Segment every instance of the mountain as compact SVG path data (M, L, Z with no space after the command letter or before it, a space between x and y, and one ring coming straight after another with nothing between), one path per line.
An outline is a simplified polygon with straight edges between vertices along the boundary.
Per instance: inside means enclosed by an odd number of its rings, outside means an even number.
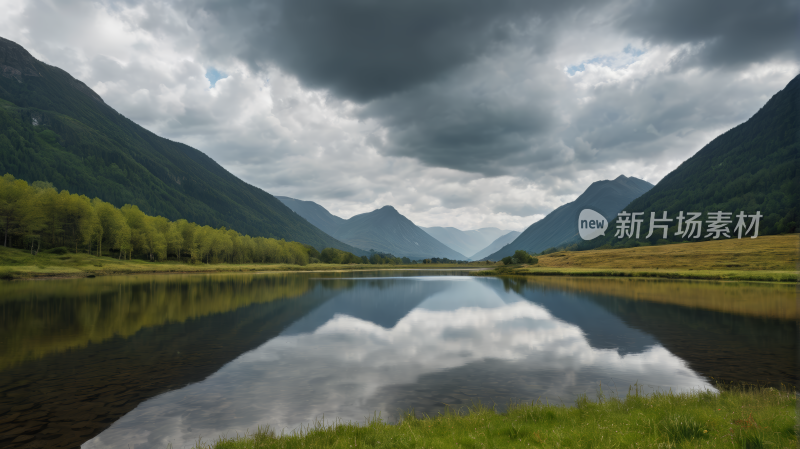
M541 220L533 224L529 227L510 244L488 256L488 260L499 260L504 257L513 255L515 250L524 250L530 253L538 253L549 248L559 246L578 238L578 218L581 211L587 208L594 210L610 221L632 201L651 189L653 185L638 178L621 175L612 181L607 180L594 182L574 201L563 205L556 209Z
M293 211L327 234L331 236L335 235L337 229L345 220L332 214L322 206L314 202L299 200L283 196L276 196L276 198Z
M675 218L680 211L703 212L702 220L708 219L707 212L731 212L732 223L728 228L733 231L737 222L736 216L741 210L749 215L758 212L764 217L760 219L759 235L797 232L800 220L800 74L777 93L747 121L718 136L666 176L652 189L626 206L625 210L631 212L644 212L645 224L649 223L650 211L660 216L665 210L673 221L668 231L668 241L684 241L683 237L675 235L677 224ZM633 239L620 239L615 237L615 221L609 224L610 231L603 237L581 243L577 249L590 249L606 245L629 246L639 244ZM658 232L648 241L652 244L663 238L663 232ZM705 241L706 227L704 223L702 237L688 241ZM646 228L638 240L642 243L647 232Z
M366 251L373 249L378 252L390 253L398 257L408 257L414 260L430 258L446 258L456 260L468 260L463 254L452 249L424 231L398 212L390 205L369 213L357 215L346 220L332 214L322 206L312 201L304 201L282 196L277 198L296 213L326 233L348 244ZM483 233L491 235L496 228L484 228Z
M511 231L495 240L475 254L470 256L470 260L481 260L498 251L515 240L521 233L517 231Z
M420 228L429 234L452 249L464 255L474 254L484 248L496 239L506 234L511 231L490 227L475 230L463 231L453 227L422 227Z
M186 145L157 136L116 112L88 87L62 70L38 61L16 43L0 38L0 174L9 173L24 180L52 182L56 188L100 198L119 207L127 203L136 205L147 214L163 216L172 220L184 218L202 225L225 226L244 234L297 241L319 248L332 247L360 254L364 252L338 241L315 227L268 193L237 178L203 153Z
M350 245L367 250L390 253L398 257L407 257L413 260L432 258L446 258L454 260L467 260L465 256L451 249L428 234L398 212L391 206L387 206L368 213L357 215L345 221L340 226L335 234L336 238Z

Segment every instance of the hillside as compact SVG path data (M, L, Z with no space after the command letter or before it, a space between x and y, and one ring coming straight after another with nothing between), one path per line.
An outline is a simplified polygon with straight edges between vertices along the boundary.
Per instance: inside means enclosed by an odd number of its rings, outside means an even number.
M637 178L621 175L612 181L607 180L594 182L574 201L561 206L539 221L529 227L509 245L490 255L485 259L494 260L499 260L504 257L513 255L515 250L524 250L530 253L539 253L546 249L570 243L578 237L578 216L583 209L589 208L599 213L610 221L619 212L633 200L652 188L652 184Z
M432 258L446 258L454 260L467 260L465 256L453 250L437 240L418 227L391 206L386 206L380 209L368 213L357 215L345 221L341 225L337 231L335 237L340 240L358 248L380 252L390 253L398 257L407 257L413 260Z
M9 173L18 178L51 182L57 188L105 200L118 207L133 203L150 215L160 215L172 220L183 218L202 225L233 228L244 234L296 241L319 248L333 247L359 254L364 253L327 235L290 210L270 194L237 178L203 153L186 145L161 138L124 117L103 102L99 95L64 71L36 60L25 49L13 42L0 37L0 174Z
M326 209L315 202L299 200L283 196L276 196L276 198L293 211L327 234L331 236L335 235L337 229L345 220L332 214Z
M505 246L514 241L521 233L517 231L512 231L499 237L484 248L470 257L471 260L481 260L500 250Z
M754 214L759 211L763 217L760 222L759 235L767 235L796 232L799 220L800 176L798 171L800 148L800 114L800 76L796 76L782 91L776 94L750 119L714 139L664 178L651 190L626 206L626 211L643 212L649 223L650 211L660 214L667 210L669 218L675 218L680 211L703 212L702 219L708 219L706 212L715 211ZM606 245L633 246L637 244L636 240L614 238L615 221L610 224L607 236L579 244L579 249L590 249ZM677 224L675 220L668 231L668 241L685 241L683 237L675 235ZM650 239L651 244L664 237L662 232ZM705 240L705 225L703 237L691 241ZM736 224L733 216L734 223L728 228L732 231ZM644 241L644 233L638 241Z
M422 227L420 228L452 249L462 254L467 255L474 254L486 247L498 238L511 232L493 227L482 228L475 230L462 231L454 227Z

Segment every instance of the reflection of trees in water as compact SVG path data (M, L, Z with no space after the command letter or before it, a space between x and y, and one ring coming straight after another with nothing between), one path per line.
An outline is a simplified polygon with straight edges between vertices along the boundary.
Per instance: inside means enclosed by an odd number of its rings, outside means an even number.
M300 296L310 288L308 277L288 274L254 275L231 275L191 275L139 276L48 282L36 282L26 283L0 304L0 340L7 343L0 346L0 371L26 359L39 358L49 353L84 347L90 343L99 343L115 336L128 337L144 328L171 323L180 323L190 319L232 311L244 306ZM336 285L328 285L330 289L342 288Z
M797 326L794 320L744 315L678 305L631 299L609 294L608 284L603 288L596 288L593 292L590 287L602 287L604 283L574 282L566 289L582 293L581 297L602 307L620 318L629 326L654 336L667 349L684 360L697 372L720 381L795 385L798 379L797 363L798 359ZM777 294L782 295L787 291L785 286L764 286L760 292L758 285L750 284L743 285L716 283L691 283L675 282L684 296L674 298L675 302L684 303L699 300L710 291L715 291L704 305L708 308L724 304L726 296L732 302L741 301L742 290L752 293L753 307L740 309L759 312L770 308L759 309L757 303ZM503 279L504 287L526 296L523 291L563 291L565 286L549 280L525 278ZM647 298L654 288L669 291L677 287L668 283L642 285L640 290L635 290L637 280L628 283L633 289L625 295L629 297ZM691 287L697 287L698 291L692 292Z
M203 274L139 275L45 281L17 282L4 285L3 297L0 301L0 343L0 371L24 360L104 341L115 336L128 337L144 328L178 322L218 313L230 312L244 306L300 296L314 286L330 291L351 289L358 283L382 290L391 289L404 280L396 279L357 280L352 272L337 273ZM357 276L368 276L376 273L362 272ZM444 271L429 274L454 274ZM411 272L397 272L403 277Z
M239 280L218 276L182 283L173 279L163 282L134 282L122 288L133 307L142 307L142 311L174 310L157 306L163 292L176 295L173 306L192 319L170 321L163 325L143 327L129 337L113 336L99 343L63 352L56 352L23 361L0 372L0 415L12 417L11 425L35 436L32 441L16 444L0 435L1 447L76 447L99 433L143 401L157 395L204 379L241 354L260 346L336 293L332 288L317 288L306 281L281 276L264 278L237 275L246 279ZM47 300L34 301L30 307L19 307L28 320L25 329L35 329L35 316L43 323L59 325L70 320L50 315L83 313L81 307L101 307L95 322L111 324L114 320L102 321L105 314L128 313L125 299L106 292L95 296L74 295L71 300L88 304L70 309L68 299L56 299L47 307ZM270 288L285 293L302 291L306 293L284 301L269 293ZM210 313L197 317L189 312L194 305ZM208 295L200 294L194 288L204 284L209 290ZM223 304L230 304L232 310L221 313L209 312L224 309ZM216 305L216 310L210 305L203 309L204 300ZM248 305L234 306L249 299L253 302ZM14 302L0 305L7 311ZM12 319L6 312L3 320ZM37 303L42 310L34 310ZM23 409L17 414L10 411Z

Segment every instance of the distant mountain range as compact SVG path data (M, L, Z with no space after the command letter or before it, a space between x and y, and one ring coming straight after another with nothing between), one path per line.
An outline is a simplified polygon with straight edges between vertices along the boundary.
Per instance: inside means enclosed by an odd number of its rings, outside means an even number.
M605 180L592 183L575 201L562 205L542 219L529 227L510 244L486 257L489 260L499 260L504 257L513 255L515 250L524 250L530 253L539 253L546 249L559 246L574 241L578 238L578 229L577 224L579 215L582 210L588 208L597 212L606 218L609 222L633 200L653 188L652 184L637 178L621 175L612 181Z
M473 255L484 249L494 241L512 231L499 229L494 227L490 227L473 230L463 231L453 227L422 227L420 228L452 249L473 259Z
M356 247L364 249L390 253L399 257L408 257L413 260L437 257L455 260L467 260L465 256L451 249L425 232L397 211L391 206L387 206L368 213L357 215L345 221L337 230L335 237Z
M467 260L466 256L450 248L427 233L397 211L390 205L371 212L354 216L347 220L332 214L316 202L299 200L283 196L276 197L299 215L335 238L362 250L389 253L399 257L407 257L413 260L433 258L447 258L453 260Z
M472 260L482 260L486 258L496 252L500 250L505 246L509 244L515 240L521 233L517 231L511 231L492 242L483 249L469 258Z
M318 248L332 247L362 255L366 252L337 240L311 224L268 193L239 179L201 152L188 146L159 137L119 114L87 86L60 69L38 61L16 43L0 37L0 175L7 173L28 181L49 181L57 188L102 199L118 207L132 203L149 215L160 215L173 220L183 218L202 225L225 226L244 234L296 241Z

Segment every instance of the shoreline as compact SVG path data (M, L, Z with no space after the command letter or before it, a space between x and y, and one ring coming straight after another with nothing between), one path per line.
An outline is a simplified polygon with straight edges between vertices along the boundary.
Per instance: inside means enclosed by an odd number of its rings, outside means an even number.
M479 403L430 416L417 416L412 410L405 413L397 423L389 423L376 416L361 423L336 421L331 424L319 422L288 432L278 432L268 426L259 428L253 433L231 437L220 435L215 441L195 443L192 449L215 449L309 447L485 447L591 447L602 441L603 447L686 447L690 446L717 447L792 447L796 444L798 429L794 416L797 399L795 389L739 386L718 391L702 390L675 393L671 391L642 394L639 385L633 385L624 397L606 396L600 389L595 401L584 395L578 398L573 406L548 404L540 401L513 404L503 413Z
M800 282L800 273L788 271L765 271L727 270L723 271L701 270L694 271L666 270L618 269L588 268L577 268L563 269L547 267L535 267L521 266L519 267L504 267L486 270L486 273L474 274L469 274L474 276L511 277L521 276L528 277L548 276L554 277L603 278L627 278L677 280L733 281L757 282L789 284Z
M673 270L646 271L638 269L627 269L578 268L566 269L522 266L518 267L478 267L474 266L460 267L449 265L438 267L425 266L421 267L402 265L389 267L381 266L335 267L328 269L310 269L281 267L277 269L265 269L261 266L251 269L246 266L241 268L184 270L160 269L151 270L107 271L102 272L84 271L72 272L38 271L33 275L29 272L19 271L20 275L14 274L12 279L0 279L0 281L38 281L72 279L89 279L97 277L172 274L235 274L326 273L336 273L382 271L468 271L470 276L507 277L553 277L655 279L668 280L690 280L773 283L790 284L800 282L800 273L788 271L749 271L741 270L711 271L699 270L692 272ZM0 270L11 267L0 265Z
M797 233L739 240L738 239L627 248L580 251L561 251L537 256L538 262L534 265L514 265L506 266L501 263L471 262L460 264L418 264L404 265L326 264L318 263L305 265L275 264L195 264L174 260L155 262L140 260L120 260L107 256L96 256L83 253L40 253L34 256L24 250L0 247L0 280L34 280L61 279L138 274L245 273L289 273L406 270L450 270L481 271L480 275L493 276L547 276L661 279L688 279L692 280L800 283L798 272L800 237Z

